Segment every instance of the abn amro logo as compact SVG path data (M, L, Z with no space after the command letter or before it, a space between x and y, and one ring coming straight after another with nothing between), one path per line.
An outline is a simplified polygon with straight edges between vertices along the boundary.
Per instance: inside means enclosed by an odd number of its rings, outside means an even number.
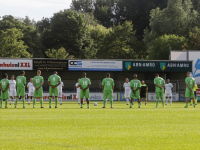
M166 63L160 63L160 68L163 72L166 68Z
M131 68L131 62L125 62L125 68L128 70L132 69Z

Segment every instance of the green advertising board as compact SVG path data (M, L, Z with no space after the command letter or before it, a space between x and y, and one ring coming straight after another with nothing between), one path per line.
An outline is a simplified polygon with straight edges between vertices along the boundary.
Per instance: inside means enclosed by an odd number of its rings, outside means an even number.
M129 71L146 72L183 72L192 71L192 61L123 61L123 71Z

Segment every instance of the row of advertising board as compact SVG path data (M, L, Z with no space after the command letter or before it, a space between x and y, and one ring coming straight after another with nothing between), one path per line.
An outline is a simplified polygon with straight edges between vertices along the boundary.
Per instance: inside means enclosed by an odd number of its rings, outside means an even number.
M192 66L192 61L131 61L123 61L101 60L69 60L47 59L0 59L0 70L48 70L79 71L125 71L152 72L181 72L192 71L193 67Z

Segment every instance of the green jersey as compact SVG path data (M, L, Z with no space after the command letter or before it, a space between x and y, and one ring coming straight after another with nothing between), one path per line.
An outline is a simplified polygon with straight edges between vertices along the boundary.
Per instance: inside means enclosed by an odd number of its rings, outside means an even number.
M16 79L16 83L17 87L25 87L26 81L26 77L24 76L18 76Z
M91 82L89 78L82 78L80 79L78 84L84 89L85 88L89 85L91 85Z
M60 83L61 79L58 75L54 74L52 75L48 78L48 80L50 83L50 84L54 86L58 84L59 81Z
M191 89L193 88L196 83L195 84L195 79L192 77L188 77L185 79L185 83L188 84ZM190 90L186 85L186 92L190 92ZM193 90L194 92L194 89Z
M165 82L165 80L164 79L160 77L156 77L154 80L154 84L156 84L161 87L162 87ZM163 89L158 88L160 87L155 86L156 92L164 91L164 87Z
M43 81L44 83L44 80L42 76L36 76L33 78L33 82L36 88L40 86L42 83Z
M141 82L137 79L133 79L132 81L131 79L130 86L130 87L134 88L132 89L135 90L139 88L141 88ZM131 91L132 91L132 90L131 89Z
M9 80L5 78L1 80L0 83L3 90L5 90L9 84Z
M104 91L111 91L114 89L112 87L115 85L114 82L115 81L111 78L104 78L102 82L102 84L104 87Z

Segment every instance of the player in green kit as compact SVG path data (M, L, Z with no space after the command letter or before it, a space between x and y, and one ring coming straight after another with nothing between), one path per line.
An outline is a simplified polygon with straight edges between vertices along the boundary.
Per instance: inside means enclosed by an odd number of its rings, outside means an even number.
M138 101L138 108L140 108L140 94L141 82L137 79L137 75L135 73L133 76L133 81L132 79L130 83L131 91L131 99L130 108L132 108L133 101L134 99Z
M78 84L80 88L80 93L81 103L81 107L79 108L83 108L83 102L84 96L87 102L87 107L90 108L89 105L89 96L90 98L89 93L89 88L91 84L91 83L90 79L86 77L86 73L85 72L82 74L82 78L80 79L79 80Z
M110 105L112 109L113 107L113 93L114 87L115 83L114 85L114 81L111 77L110 79L110 73L107 73L106 76L107 77L103 79L102 83L103 97L104 99L103 104L103 108L106 108L106 99L109 98L110 100Z
M195 79L194 78L190 76L190 72L187 72L187 76L185 80L186 88L185 96L186 98L186 104L185 108L188 108L188 102L190 97L192 102L193 99L193 103L195 109L196 104L195 106L195 101L194 97L195 99L194 90L195 86L196 82L195 84Z
M39 69L37 72L37 77L36 75L33 79L33 84L35 88L34 95L33 104L33 108L35 108L35 104L37 96L38 97L40 97L40 100L41 108L45 108L43 106L43 86L42 88L44 81L44 80L42 76L41 77L41 72Z
M58 86L61 82L61 79L59 75L58 77L56 70L53 75L51 75L48 79L48 83L50 87L49 88L49 108L51 108L52 98L53 94L55 97L55 108L59 108L57 107L58 101Z
M1 94L0 107L1 108L2 108L3 100L5 101L5 108L9 108L7 106L9 95L9 87L10 83L9 85L8 75L6 74L4 74L4 78L0 81Z
M18 100L21 95L23 103L23 108L27 108L25 106L25 88L26 82L25 71L21 71L21 74L16 78L17 92L17 97L15 105L15 108L17 108Z
M160 75L156 74L155 76L154 83L156 91L156 107L154 108L158 108L158 106L159 98L160 98L162 102L163 108L165 108L164 105L163 96L164 92L165 80L162 78L158 76Z

